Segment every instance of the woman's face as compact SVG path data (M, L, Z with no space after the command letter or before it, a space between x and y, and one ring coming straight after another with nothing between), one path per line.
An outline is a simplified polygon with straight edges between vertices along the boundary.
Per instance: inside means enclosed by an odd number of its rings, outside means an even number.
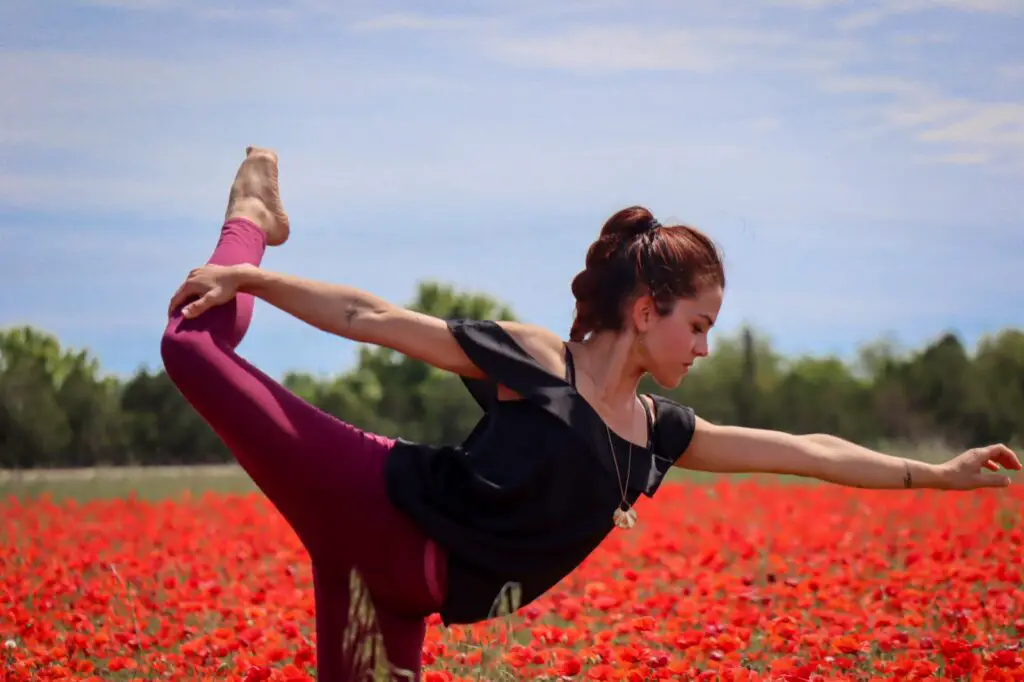
M634 318L642 341L640 349L644 368L661 387L670 388L678 386L696 359L708 355L708 335L718 316L723 302L724 292L720 286L708 286L699 291L694 298L678 298L673 309L666 317L656 314L650 300L634 309Z

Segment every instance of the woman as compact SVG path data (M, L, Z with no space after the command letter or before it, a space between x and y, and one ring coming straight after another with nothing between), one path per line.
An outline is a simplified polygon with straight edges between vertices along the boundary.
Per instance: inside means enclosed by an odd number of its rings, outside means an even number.
M709 238L688 226L660 226L646 209L634 207L613 215L587 253L585 269L571 282L577 311L568 342L531 324L467 320L445 321L398 307L358 289L267 272L259 268L265 247L284 244L290 228L278 194L276 154L251 147L236 176L220 238L207 265L191 272L172 299L161 348L166 371L192 405L228 445L247 472L294 529L311 556L315 591L318 679L352 680L355 654L339 645L349 635L350 573L357 570L373 603L376 621L390 664L418 678L426 616L438 612L447 624L486 620L502 590L517 586L524 606L573 570L616 525L627 530L637 520L633 505L640 495L653 496L670 466L717 472L769 472L795 474L860 488L968 489L1007 486L1009 478L983 470L1021 469L1016 455L1002 445L971 450L941 465L887 456L827 435L793 435L765 430L711 425L686 407L658 395L637 396L638 381L648 373L664 388L678 385L696 359L708 353L707 338L721 307L725 280L721 259ZM434 448L362 432L300 400L234 353L251 319L256 297L318 328L355 341L382 345L461 376L486 414L464 444Z

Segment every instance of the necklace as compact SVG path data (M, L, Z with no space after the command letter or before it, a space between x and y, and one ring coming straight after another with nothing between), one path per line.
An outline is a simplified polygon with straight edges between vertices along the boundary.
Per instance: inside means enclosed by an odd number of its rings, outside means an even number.
M616 471L618 485L622 500L613 513L613 521L616 527L623 529L631 529L637 521L637 512L627 500L627 491L632 460L632 441L629 441L627 472L624 485L620 472L610 429L606 423L606 428L611 454Z
M621 500L613 513L613 522L616 527L627 530L633 528L637 520L637 512L628 501L627 493L632 461L632 452L633 442L629 441L627 472L624 485L621 475L610 428L605 424L611 455L615 467L618 487L621 495ZM588 369L587 374L592 381L592 376Z

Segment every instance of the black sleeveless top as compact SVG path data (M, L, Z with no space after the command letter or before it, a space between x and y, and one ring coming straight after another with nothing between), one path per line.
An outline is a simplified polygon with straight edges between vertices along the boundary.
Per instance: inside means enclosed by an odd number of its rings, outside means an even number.
M520 587L520 608L536 599L575 569L613 529L613 512L622 502L622 478L630 471L626 497L631 505L642 495L653 496L671 465L687 449L695 429L694 411L662 396L650 395L656 407L653 419L648 410L648 448L632 446L632 463L628 462L629 442L609 430L595 410L576 391L570 355L567 351L568 376L564 378L549 373L496 322L452 320L447 325L468 357L487 375L487 379L463 381L486 413L462 445L437 447L399 440L388 456L385 479L390 500L447 553L447 597L439 613L446 624L474 623L489 618L501 591L511 584ZM518 393L523 400L497 401L498 383ZM609 446L609 432L618 462L618 477Z

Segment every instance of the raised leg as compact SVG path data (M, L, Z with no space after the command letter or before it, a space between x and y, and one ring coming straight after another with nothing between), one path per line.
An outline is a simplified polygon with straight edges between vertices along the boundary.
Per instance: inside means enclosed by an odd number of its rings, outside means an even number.
M318 458L329 449L329 443L352 429L299 399L235 353L251 322L255 299L249 294L239 294L231 301L188 321L180 315L180 308L172 312L161 341L161 353L166 371L183 395L227 445L248 474L301 535L307 535L309 505L302 504L303 488L316 478ZM225 220L209 263L228 265L244 263L260 266L266 246L272 241L280 245L288 238L288 221L279 199L276 155L266 150L250 148L238 171L231 190Z
M379 627L390 657L393 651L403 660L394 662L418 670L424 617L440 605L444 558L418 530L388 502L384 484L384 464L394 440L364 432L308 404L235 353L251 321L254 299L241 293L228 303L217 306L194 318L185 320L179 309L173 310L160 343L165 369L182 394L227 445L246 472L291 525L313 558L317 597L318 665L325 666L319 680L333 682L350 680L335 652L334 633L344 631L348 621L348 599L339 585L348 589L348 574L355 568L364 580L371 603L380 614ZM286 219L277 198L276 157L252 150L238 172L225 222L209 262L224 265L241 263L260 264L267 244L287 239Z

